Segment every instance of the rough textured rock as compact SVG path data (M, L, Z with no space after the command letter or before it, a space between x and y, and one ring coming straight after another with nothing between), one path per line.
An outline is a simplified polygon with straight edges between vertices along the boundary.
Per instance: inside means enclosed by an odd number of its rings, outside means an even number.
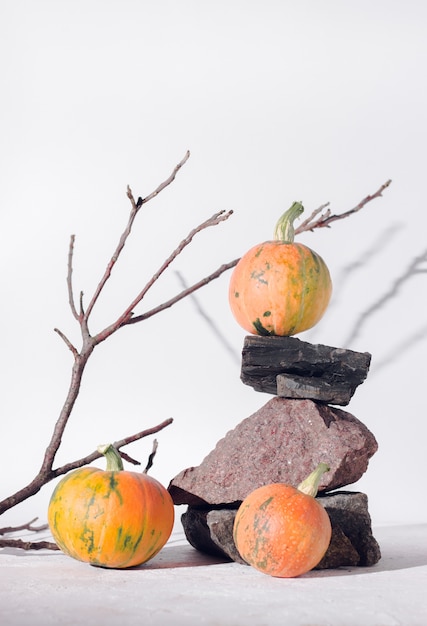
M308 400L294 400L275 397L228 433L205 458L199 466L186 469L176 476L169 485L169 491L176 504L187 504L195 506L232 504L242 500L256 487L274 482L284 482L297 486L322 461L330 465L330 471L323 475L319 487L319 493L342 487L357 481L367 469L368 462L378 447L375 438L368 428L348 412Z
M330 546L324 558L317 568L330 568L337 567L344 549L342 536L346 539L346 543L351 545L358 554L358 562L354 565L368 566L377 563L381 557L380 547L372 535L371 520L368 509L368 499L366 495L360 492L351 492L341 491L318 499L329 513L333 530L333 535ZM345 563L339 565L352 565L350 559Z
M182 514L181 519L185 534L188 541L193 547L202 552L216 556L221 556L240 563L245 564L245 562L240 556L235 545L233 538L233 526L237 508L229 509L201 509L188 507L185 513Z
M242 353L241 380L246 384L252 386L255 390L268 393L282 397L298 399L310 399L326 403L344 406L348 404L356 389L365 379L368 373L371 359L371 354L305 342L293 337L257 336L249 336L245 338Z
M372 533L370 516L368 510L368 502L365 494L358 492L337 492L328 496L318 498L319 502L325 507L331 520L332 530L332 537L328 550L316 569L331 569L343 566L371 566L378 562L381 556L380 548ZM181 519L187 539L191 545L200 551L219 556L223 556L239 563L246 564L238 552L233 539L233 524L237 509L200 509L189 507Z

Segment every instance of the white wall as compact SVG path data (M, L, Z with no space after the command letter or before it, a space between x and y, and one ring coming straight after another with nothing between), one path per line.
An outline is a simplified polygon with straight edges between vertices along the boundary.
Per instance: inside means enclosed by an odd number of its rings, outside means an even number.
M347 211L391 177L393 183L383 196L349 219L299 238L325 257L335 282L334 300L320 325L300 338L373 353L372 371L347 408L374 432L380 447L358 487L368 494L374 523L426 521L426 506L418 496L424 467L426 428L424 396L426 339L425 274L419 273L403 284L394 298L369 317L352 343L347 340L357 318L387 292L416 256L426 249L425 168L426 122L426 4L421 0L300 1L94 0L3 0L0 9L0 40L2 87L0 127L0 209L2 390L0 398L3 467L0 496L5 496L27 483L36 472L66 392L73 357L53 330L56 325L78 343L78 329L68 308L65 278L69 235L76 233L74 286L90 297L125 225L129 208L126 185L142 196L155 189L189 148L193 154L173 185L146 206L92 320L93 333L114 319L189 230L219 209L234 209L234 215L225 223L201 234L174 265L192 282L271 236L276 219L295 200L303 200L307 214L328 200L334 212ZM239 363L229 355L189 300L139 325L125 328L94 352L57 461L66 462L90 452L99 443L120 438L173 416L174 424L159 434L159 450L152 473L165 483L183 468L198 464L227 431L270 399L239 382ZM228 274L199 292L198 300L239 356L245 334L234 322L227 306ZM53 484L8 515L21 521L38 514L42 520ZM180 290L174 268L153 290L141 312ZM153 438L131 445L129 452L145 461Z

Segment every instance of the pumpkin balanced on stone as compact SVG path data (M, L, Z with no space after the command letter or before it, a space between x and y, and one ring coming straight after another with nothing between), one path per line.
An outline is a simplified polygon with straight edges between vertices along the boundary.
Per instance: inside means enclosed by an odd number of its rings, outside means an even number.
M107 462L106 471L93 467L83 467L67 474L57 485L51 497L48 509L48 521L54 540L62 551L75 559L108 568L127 568L145 563L159 552L169 539L174 523L174 506L170 495L158 481L144 473L125 471L118 451L111 445L99 446L98 451L105 455Z
M276 225L274 239L252 247L238 262L231 276L229 288L229 301L232 312L237 322L247 331L253 334L264 335L291 336L309 329L319 322L328 306L332 290L332 284L328 267L318 254L305 245L294 242L294 220L305 210L300 202L296 202L281 216Z
M324 463L319 463L318 467L296 488L284 483L275 483L258 487L244 499L238 510L234 521L233 536L236 547L242 559L259 571L272 576L285 578L296 577L311 570L321 561L329 546L332 534L331 522L327 512L315 498L321 475L330 468Z

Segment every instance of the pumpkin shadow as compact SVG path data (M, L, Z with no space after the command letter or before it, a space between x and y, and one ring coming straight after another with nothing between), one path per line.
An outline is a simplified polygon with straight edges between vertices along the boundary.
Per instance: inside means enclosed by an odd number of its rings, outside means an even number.
M131 569L134 570L147 570L166 569L205 566L228 563L232 562L227 557L215 556L203 553L197 550L188 544L180 545L168 545L160 551L160 553L147 562Z

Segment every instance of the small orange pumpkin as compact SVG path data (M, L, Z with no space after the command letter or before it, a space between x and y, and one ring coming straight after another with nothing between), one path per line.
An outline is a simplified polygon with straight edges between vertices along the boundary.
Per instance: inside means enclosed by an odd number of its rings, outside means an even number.
M144 473L124 471L121 457L112 445L97 448L107 457L107 471L92 467L84 467L69 473L58 483L51 497L48 509L48 523L54 539L60 549L73 558L96 565L111 568L126 568L144 563L156 555L166 543L170 536L174 522L174 507L171 497L167 491L158 481Z
M330 468L321 462L314 472L296 488L282 483L266 485L256 489L245 498L238 510L234 521L233 536L236 547L241 556L247 563L263 573L273 576L286 578L298 576L307 572L316 566L324 556L329 545L332 531L329 517L326 511L315 498L321 475Z
M296 202L283 215L276 224L275 239L255 246L248 251L238 262L231 276L229 288L229 301L232 312L237 322L247 331L253 334L266 335L291 336L313 327L322 317L330 301L332 286L329 270L321 257L307 246L294 242L294 231L293 222L304 210L301 203Z

